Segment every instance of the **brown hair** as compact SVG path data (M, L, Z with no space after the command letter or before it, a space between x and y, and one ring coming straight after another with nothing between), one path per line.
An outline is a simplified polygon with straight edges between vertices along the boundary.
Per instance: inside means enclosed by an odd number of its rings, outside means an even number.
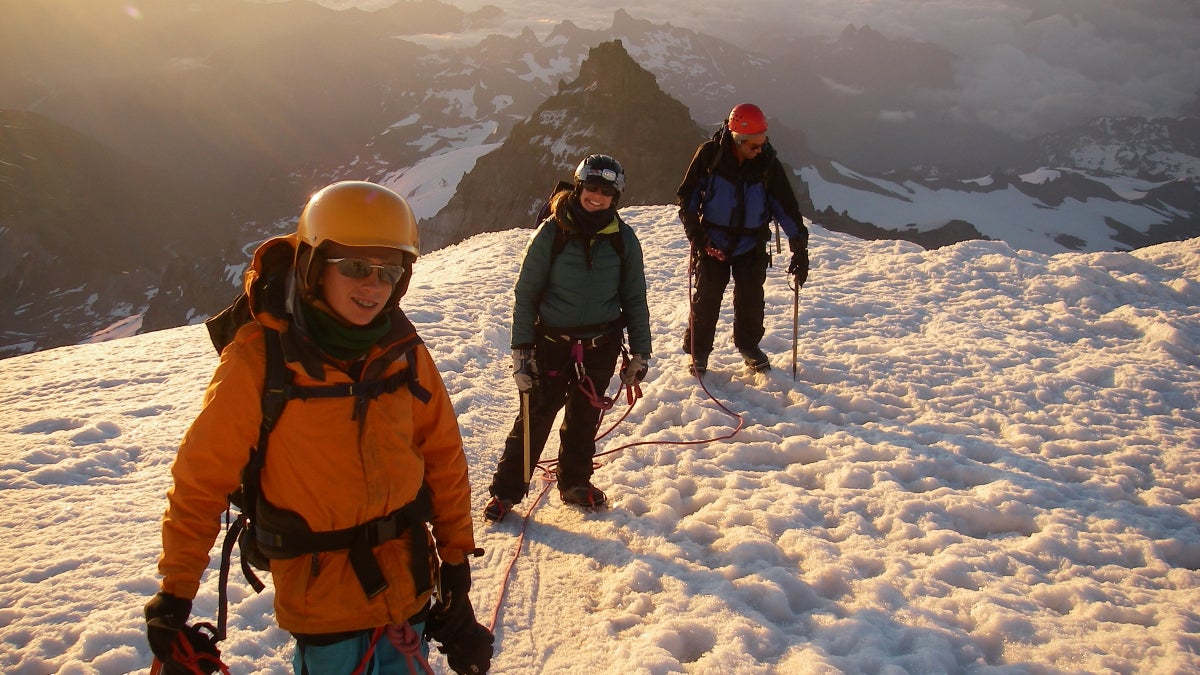
M564 212L566 208L567 200L577 195L581 185L576 184L574 190L563 190L554 194L551 199L550 206L550 214L561 222L565 220Z

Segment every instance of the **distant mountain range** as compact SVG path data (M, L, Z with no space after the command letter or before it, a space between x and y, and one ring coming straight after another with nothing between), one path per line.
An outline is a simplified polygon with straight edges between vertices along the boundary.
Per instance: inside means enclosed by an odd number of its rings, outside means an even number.
M1173 240L1190 238L1200 234L1197 207L1200 202L1200 181L1195 178L1147 180L1120 175L1066 168L1038 169L1022 174L999 172L969 180L894 174L883 177L865 175L836 163L807 166L801 172L821 210L816 219L826 227L869 239L906 239L930 248L976 238L1002 240L1016 248L1048 253L1074 251L1127 250Z
M1049 167L1064 167L1101 174L1121 175L1162 182L1178 179L1200 178L1200 118L1157 119L1127 118L1098 118L1086 125L1042 136L1026 144L1024 155L1028 164Z
M66 22L50 3L18 3L0 25L0 279L11 291L0 300L0 357L103 337L107 328L147 331L196 321L220 309L235 290L249 253L262 238L290 230L308 193L333 180L350 177L387 183L407 195L421 219L425 249L448 245L478 232L528 225L540 199L587 152L609 152L625 163L632 179L624 204L669 203L695 146L714 130L733 103L749 99L765 107L780 157L810 186L822 225L870 238L904 238L930 247L983 236L1045 253L1134 247L1200 234L1200 119L1101 119L1023 143L950 115L953 55L937 47L887 38L868 28L848 27L836 41L789 44L783 56L763 56L692 31L641 21L618 9L610 30L588 31L564 21L542 40L533 33L494 35L468 48L433 48L403 37L475 29L496 20L494 7L468 14L433 0L398 4L377 13L327 10L311 3L164 2L134 21L112 22L128 3L95 0L79 27ZM102 63L103 78L88 69Z

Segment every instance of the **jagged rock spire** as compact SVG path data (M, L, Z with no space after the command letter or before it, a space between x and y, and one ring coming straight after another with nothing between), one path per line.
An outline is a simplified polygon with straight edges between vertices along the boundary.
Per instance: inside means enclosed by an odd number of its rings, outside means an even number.
M675 190L698 144L709 135L690 118L688 108L659 89L655 77L631 59L619 39L594 46L581 64L575 80L560 83L559 91L543 103L527 120L517 125L499 148L479 159L473 170L464 176L453 199L436 216L422 223L423 248L434 249L455 243L477 233L530 225L534 214L557 181L570 178L577 163L589 153L610 154L626 168L628 186L622 197L621 205L675 203Z

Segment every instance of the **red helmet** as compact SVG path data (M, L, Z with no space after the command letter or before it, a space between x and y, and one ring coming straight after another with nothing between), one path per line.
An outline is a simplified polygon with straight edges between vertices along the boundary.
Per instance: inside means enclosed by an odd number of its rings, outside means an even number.
M767 121L763 112L758 106L748 103L742 103L735 106L728 115L727 125L731 132L747 135L757 135L765 133L768 127Z

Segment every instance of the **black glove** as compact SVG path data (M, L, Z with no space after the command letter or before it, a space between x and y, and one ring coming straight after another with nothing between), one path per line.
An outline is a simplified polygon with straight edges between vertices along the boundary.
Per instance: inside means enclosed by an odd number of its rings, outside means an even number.
M635 385L641 382L646 376L648 371L648 367L651 356L650 354L634 354L622 367L619 374L621 382L625 385Z
M432 606L426 624L425 634L427 638L440 644L439 650L446 655L447 663L454 672L460 675L481 675L488 672L493 651L494 636L490 630L478 623L468 595L471 585L470 568L467 562L458 565L442 564L439 596Z
M164 665L164 672L171 673L169 666L175 663L172 657L172 648L186 624L192 607L192 601L164 592L159 592L144 606L144 613L147 623L147 638L152 652Z
M787 270L788 274L795 276L798 286L802 286L806 281L808 277L809 267L809 259L807 247L802 245L792 245L792 252L793 250L791 261Z

